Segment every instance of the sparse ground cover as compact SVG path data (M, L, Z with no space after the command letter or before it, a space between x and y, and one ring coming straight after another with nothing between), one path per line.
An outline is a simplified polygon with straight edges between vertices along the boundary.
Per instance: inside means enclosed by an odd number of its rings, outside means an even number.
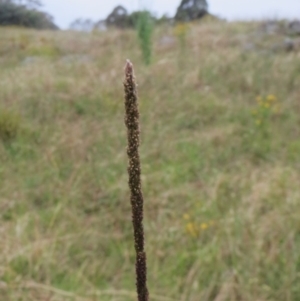
M257 29L258 23L226 23L214 21L191 25L180 39L172 27L160 27L155 30L152 66L144 67L135 33L129 30L98 33L51 32L0 28L0 233L0 300L18 301L65 300L92 301L135 301L134 255L129 194L127 183L126 132L123 119L123 67L127 57L134 62L139 86L142 139L141 149L142 177L145 202L145 226L150 298L154 301L300 301L300 171L300 52L245 50L244 45ZM276 36L265 35L263 43L269 50Z

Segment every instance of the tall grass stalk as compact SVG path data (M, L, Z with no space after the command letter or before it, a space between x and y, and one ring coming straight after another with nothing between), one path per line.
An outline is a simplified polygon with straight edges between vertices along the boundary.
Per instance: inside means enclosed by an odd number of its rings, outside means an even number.
M148 66L151 62L152 56L152 42L153 24L152 22L150 13L147 11L141 11L138 20L137 28L138 32L138 36L141 49L144 63Z
M125 68L125 79L124 83L125 95L125 124L127 128L127 133L128 143L127 152L129 163L128 168L129 182L129 186L131 194L132 219L134 234L136 257L136 284L138 297L138 301L148 301L147 277L146 256L144 249L143 209L143 195L141 189L141 173L139 153L138 149L139 147L139 136L140 132L139 125L139 121L138 100L135 80L133 66L131 62L128 59Z
M186 58L187 56L187 51L186 53L187 47L187 38L189 29L189 25L186 23L177 23L175 27L174 32L179 42L179 57L178 61L179 65L179 70L183 70L184 68L184 66L187 60Z

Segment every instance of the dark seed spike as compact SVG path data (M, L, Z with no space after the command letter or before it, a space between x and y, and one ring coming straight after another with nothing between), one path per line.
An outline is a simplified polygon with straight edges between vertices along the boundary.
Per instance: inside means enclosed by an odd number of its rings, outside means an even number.
M147 286L147 277L146 254L144 250L144 240L143 217L143 196L141 188L141 172L139 152L138 151L140 139L138 100L134 72L132 64L128 59L125 66L125 79L124 83L125 97L125 123L127 130L128 148L127 146L128 164L129 186L131 195L132 219L136 256L136 282L138 301L149 301L149 296Z

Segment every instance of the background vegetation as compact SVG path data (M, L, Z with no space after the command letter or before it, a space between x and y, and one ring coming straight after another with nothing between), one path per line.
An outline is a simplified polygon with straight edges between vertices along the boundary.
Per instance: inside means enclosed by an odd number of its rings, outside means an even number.
M138 33L138 38L140 43L140 47L142 52L143 60L146 65L148 65L151 63L152 49L152 37L153 27L154 25L151 19L151 15L146 11L142 11L139 16L137 25L136 25Z
M39 1L26 1L26 5L22 4L18 1L8 0L0 0L0 26L14 25L18 26L34 28L41 29L58 29L58 27L54 24L51 16L46 13L36 9L41 5Z
M122 79L125 59L130 58L135 64L139 87L142 134L141 155L145 204L145 226L150 298L154 301L176 300L181 301L296 301L300 300L300 187L300 129L300 75L299 52L246 51L243 45L257 30L259 23L204 22L184 29L184 52L173 27L161 27L154 30L152 64L147 67L143 64L135 31L111 29L107 32L80 33L72 32L48 32L9 28L0 28L0 209L0 292L0 300L21 301L61 300L95 301L130 301L135 299L134 255L129 195L127 182L126 133L123 119L124 111ZM265 35L263 45L268 49L276 37Z

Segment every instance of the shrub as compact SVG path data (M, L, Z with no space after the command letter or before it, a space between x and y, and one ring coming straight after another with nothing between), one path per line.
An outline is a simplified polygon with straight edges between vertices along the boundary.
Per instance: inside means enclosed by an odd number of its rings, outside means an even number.
M150 13L146 11L144 11L139 14L137 27L138 29L138 36L140 43L141 48L143 57L143 59L146 65L149 65L151 61L152 51L152 39L153 25Z

